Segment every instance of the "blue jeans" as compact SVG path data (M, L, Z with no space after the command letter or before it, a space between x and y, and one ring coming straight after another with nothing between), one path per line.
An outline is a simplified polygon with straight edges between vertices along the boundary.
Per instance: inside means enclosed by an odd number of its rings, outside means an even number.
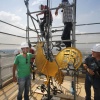
M18 91L17 100L22 100L22 95L24 91L24 100L29 100L29 91L31 83L31 76L29 76L31 75L27 76L23 78L18 78L18 89L19 87Z
M92 76L86 75L85 84L85 89L86 95L85 100L91 100L91 86L93 86L94 92L94 100L100 100L100 78L90 77Z

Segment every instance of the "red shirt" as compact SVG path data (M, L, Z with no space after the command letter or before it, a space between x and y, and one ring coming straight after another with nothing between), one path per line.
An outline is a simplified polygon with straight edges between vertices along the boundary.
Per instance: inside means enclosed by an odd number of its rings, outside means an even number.
M29 52L33 54L34 54L34 51L31 47ZM31 62L34 62L34 58L33 59L32 57Z

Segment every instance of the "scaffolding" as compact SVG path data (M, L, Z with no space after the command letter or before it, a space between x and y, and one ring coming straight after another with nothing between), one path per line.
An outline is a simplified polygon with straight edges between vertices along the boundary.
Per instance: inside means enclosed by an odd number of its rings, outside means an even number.
M29 0L24 0L27 10L27 25L26 32L27 42L30 42L29 37L29 29L30 31L29 24L29 17L30 17L32 21L35 28L35 32L37 32L37 35L39 39L37 40L39 40L38 43L40 41L43 41L43 37L42 36L42 40L41 39L39 35L39 32L38 32L34 23L34 20L38 22L40 21L38 19L37 21L34 17L33 18L31 14L40 12L42 11L30 12L29 9ZM51 61L52 61L51 52L52 52L50 48L50 41L49 37L50 39L49 33L50 35L50 31L48 30L50 30L50 26L48 22L48 19L46 19L46 23L47 27L45 25L45 27L47 31L45 32L47 32L47 36L45 38L46 47L47 53L46 52L47 57L46 58L50 60ZM68 40L67 41L71 41L72 45L72 47L75 47L75 33L76 19L76 0L73 0L73 5L74 3L73 10L73 27L72 36L72 40ZM74 69L74 87L75 91L74 96L74 100L76 100L76 72ZM50 80L49 78L48 88L47 95L48 93L47 98L47 100L50 100L51 99L50 90ZM49 4L49 0L47 0L47 9L46 9L48 12L49 8L48 10ZM59 42L63 41L62 42L66 41L67 40L60 40ZM57 9L55 8L51 8L53 9L49 9L52 10ZM52 40L51 38L51 42L55 42L57 41L52 41ZM49 16L50 18L50 15ZM40 31L41 33L41 30Z
M22 30L25 32L26 32L26 37L16 36L18 35L13 35L8 33L2 32L0 32L0 34L7 35L14 37L17 37L22 39L22 41L26 39L27 41L32 43L37 43L37 41L34 42L34 41L31 42L30 39L31 38L33 39L33 37L31 37L29 35L30 34L29 31L33 31L37 33L38 34L37 37L34 37L35 38L37 38L39 35L39 39L36 40L41 41L42 41L41 36L40 37L38 30L40 29L37 29L35 25L34 20L37 21L38 21L38 20L34 18L31 14L39 12L40 12L42 11L30 12L28 6L28 1L30 0L25 0L25 4L27 8L27 25L26 29L21 28L17 27L14 25L8 23L1 20L0 21L1 22L12 26ZM76 36L75 31L75 27L78 26L89 25L100 24L100 23L94 23L84 24L76 25L76 6L74 5L74 13L73 11L74 19L73 24L74 28L73 26L73 31L71 35L72 35L72 40L70 40L72 43L72 46L75 47L76 47L76 39L75 34ZM9 45L10 47L10 45L14 47L15 45L17 48L17 45L18 47L21 41L19 41L19 43L14 44L13 42L9 44L10 43L0 43L0 45ZM31 29L29 26L30 22L29 24L29 17L30 17L32 21L35 28L35 30ZM83 36L85 35L90 35L93 34L91 35L95 34L93 35L97 34L100 35L99 31L98 33L85 33L81 34L81 33L76 35L81 36L85 37ZM99 42L94 41L90 42L87 41L85 44L85 45L88 44L92 45ZM62 31L64 30L60 30L56 29L58 30L51 30L52 34L54 32ZM83 42L80 43L79 41L77 44L81 45L79 44L84 44L84 40ZM50 40L52 41L48 41L51 42L57 42L56 40ZM76 0L73 0L74 4L75 4L76 4ZM76 95L74 95L74 100L76 100ZM57 8L52 8L49 10L53 10ZM55 28L59 28L59 27L52 27L52 29ZM60 35L56 35L55 34L55 38L57 36L62 36ZM62 40L58 40L59 43L59 41L62 42L64 41ZM63 27L64 26L60 26L60 28ZM65 41L69 41L69 40L65 40ZM54 35L52 36L53 38L54 36ZM0 79L2 79L1 76ZM74 79L76 80L75 77Z

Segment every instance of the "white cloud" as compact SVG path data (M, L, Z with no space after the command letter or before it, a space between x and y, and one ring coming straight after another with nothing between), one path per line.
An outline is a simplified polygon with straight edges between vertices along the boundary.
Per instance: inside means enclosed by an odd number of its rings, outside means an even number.
M63 15L59 14L56 16L55 14L51 14L53 15L53 19L56 20L62 20L62 16Z
M0 14L0 20L7 22L16 26L18 26L22 28L25 28L27 26L22 24L21 25L22 18L21 17L16 15L9 12L7 12L1 11ZM0 24L1 24L1 23L0 22Z
M0 20L2 20L8 22L15 23L22 20L21 19L20 17L15 15L16 14L12 14L8 12L1 11L0 14Z
M54 28L56 26L62 26L63 25L62 18L62 14L60 13L56 16L53 12L52 16L53 14L53 24Z
M22 12L23 10L23 8L20 8L16 11L18 12Z
M7 12L1 11L0 14L0 20L1 20L8 23L19 27L25 29L26 27L26 25L21 24L22 19L20 18L22 17L17 16L14 14ZM22 35L24 34L25 36L25 32L17 28L15 28L9 25L5 24L2 22L0 22L1 31L0 29L0 31L3 32L10 33L8 34Z
M33 1L32 5L37 5L42 3L46 0L37 0Z

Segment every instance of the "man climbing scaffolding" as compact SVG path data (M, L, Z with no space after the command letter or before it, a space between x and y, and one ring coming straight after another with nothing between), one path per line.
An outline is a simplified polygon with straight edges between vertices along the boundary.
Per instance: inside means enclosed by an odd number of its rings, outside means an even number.
M44 17L39 19L43 20L42 21L40 24L40 28L42 36L45 37L44 27L45 23L47 26L47 24L52 25L53 18L50 10L49 7L48 7L45 5L40 4L42 5L39 6L40 10L44 10L42 11L41 12L37 14L37 16L43 14L44 14Z

